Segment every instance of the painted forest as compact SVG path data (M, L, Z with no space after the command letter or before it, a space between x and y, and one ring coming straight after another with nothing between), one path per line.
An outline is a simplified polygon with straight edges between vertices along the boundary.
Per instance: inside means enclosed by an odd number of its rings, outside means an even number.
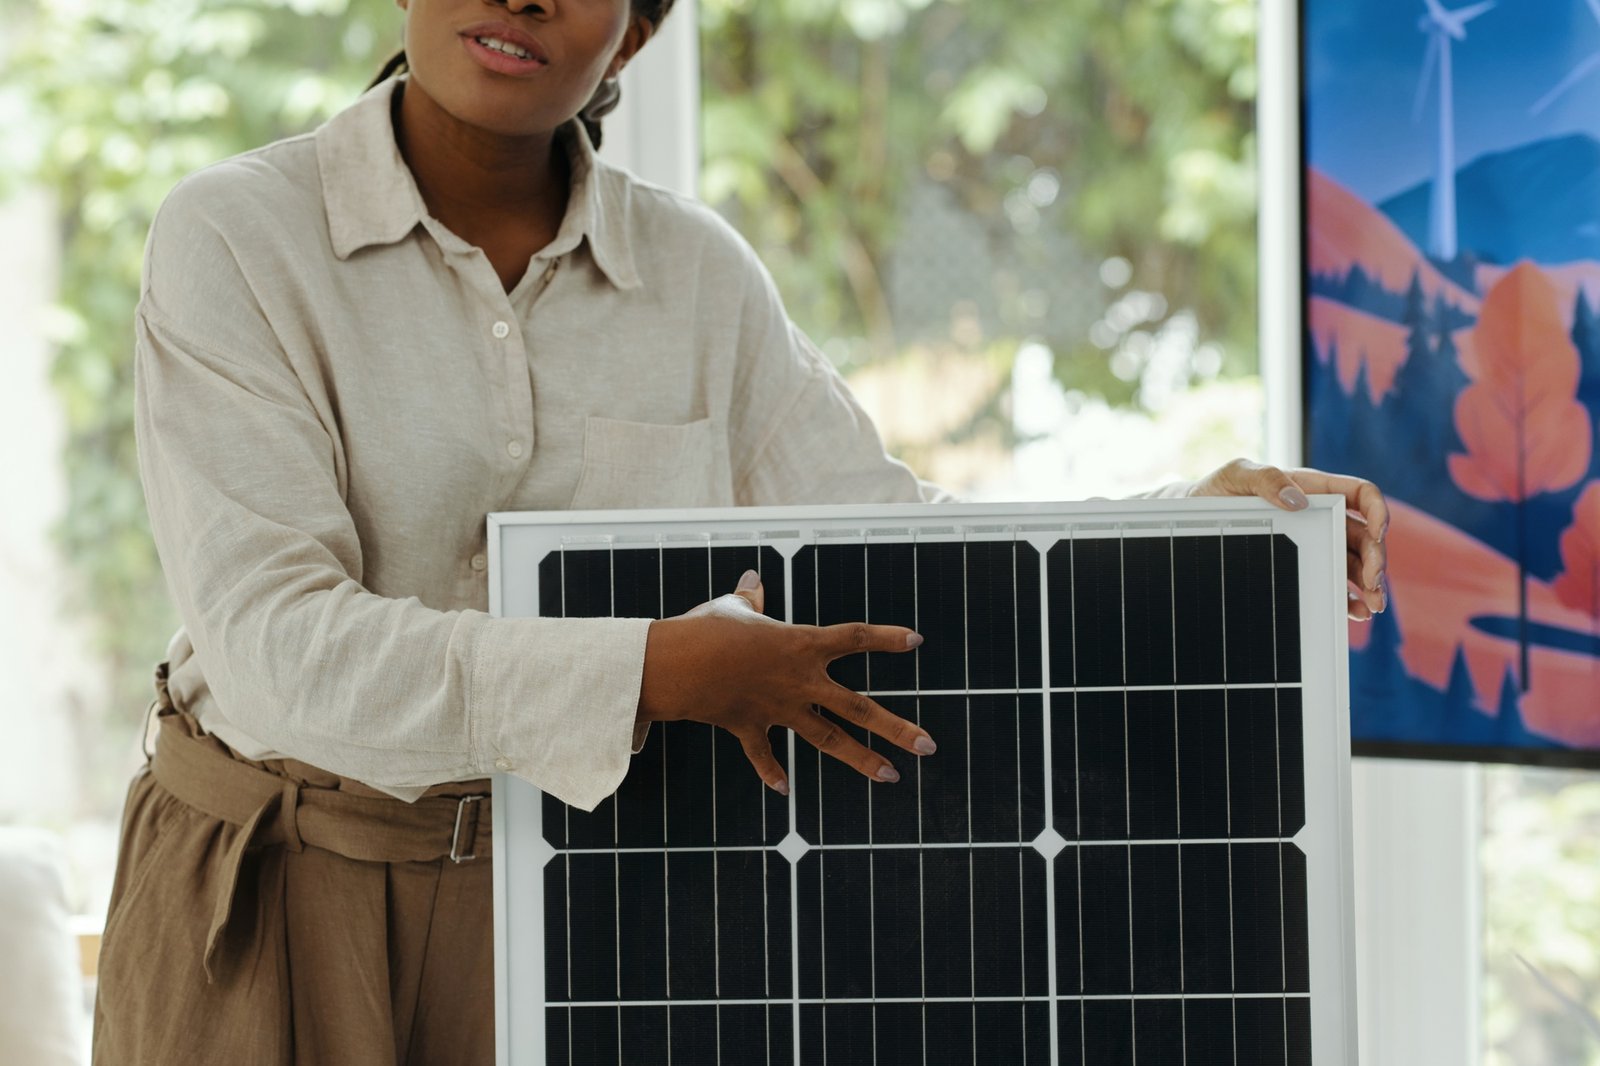
M1390 610L1366 627L1352 627L1352 730L1358 741L1546 750L1600 747L1600 454L1594 446L1594 412L1600 412L1600 264L1586 262L1547 268L1525 260L1508 267L1461 258L1446 265L1428 259L1386 216L1315 170L1308 177L1308 453L1311 464L1364 475L1383 486L1397 508L1389 537Z

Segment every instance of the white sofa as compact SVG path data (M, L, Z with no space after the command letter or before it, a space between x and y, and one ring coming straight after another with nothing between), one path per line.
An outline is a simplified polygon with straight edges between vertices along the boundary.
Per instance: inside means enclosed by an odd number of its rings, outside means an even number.
M57 839L46 831L0 826L0 1061L10 1066L82 1066L87 1060L87 1026L76 944L71 934L62 876L62 853Z

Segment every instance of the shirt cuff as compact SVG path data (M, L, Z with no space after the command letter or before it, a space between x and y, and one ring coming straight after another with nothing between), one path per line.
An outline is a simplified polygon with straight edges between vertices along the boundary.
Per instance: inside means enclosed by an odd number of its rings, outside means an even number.
M483 617L473 636L467 684L469 729L473 760L480 772L511 772L567 804L589 811L620 787L635 749L637 712L650 619L510 619Z

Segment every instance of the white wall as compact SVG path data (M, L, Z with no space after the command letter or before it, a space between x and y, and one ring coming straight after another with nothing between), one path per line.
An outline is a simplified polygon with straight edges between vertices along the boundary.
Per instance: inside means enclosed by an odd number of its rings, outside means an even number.
M689 196L696 196L700 163L698 14L696 0L678 0L657 37L648 44L624 72L622 79L623 97L618 109L604 121L603 157L649 181Z
M1481 883L1477 846L1481 832L1480 768L1475 765L1360 759L1353 768L1358 996L1362 1066L1469 1066L1481 1062Z

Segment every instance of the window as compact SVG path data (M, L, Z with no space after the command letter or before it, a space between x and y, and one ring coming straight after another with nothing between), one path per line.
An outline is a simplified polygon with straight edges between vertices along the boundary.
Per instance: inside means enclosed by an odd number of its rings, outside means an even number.
M697 191L750 239L778 282L792 315L844 372L896 453L922 474L967 496L1115 495L1203 472L1236 454L1263 451L1255 318L1254 0L1118 4L1006 0L978 5L944 0L698 0L703 165Z
M1483 1042L1485 1066L1523 1066L1531 1063L1600 1066L1600 862L1600 782L1593 774L1517 767L1496 767L1484 771L1481 861L1483 884Z

